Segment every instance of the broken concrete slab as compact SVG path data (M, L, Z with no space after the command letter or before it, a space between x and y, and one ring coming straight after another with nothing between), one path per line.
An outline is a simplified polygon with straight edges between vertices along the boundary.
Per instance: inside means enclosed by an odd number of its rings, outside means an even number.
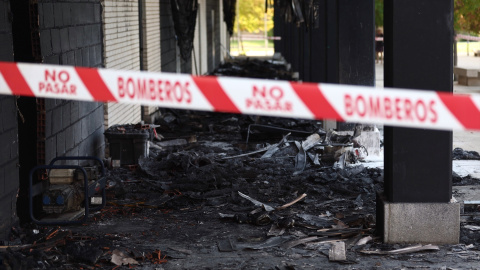
M345 242L341 241L343 242L333 242L331 247L329 251L329 260L332 261L345 261L346 259L346 255Z
M385 243L412 243L435 244L458 244L460 236L460 203L396 203L388 202L382 193L377 194L377 225Z

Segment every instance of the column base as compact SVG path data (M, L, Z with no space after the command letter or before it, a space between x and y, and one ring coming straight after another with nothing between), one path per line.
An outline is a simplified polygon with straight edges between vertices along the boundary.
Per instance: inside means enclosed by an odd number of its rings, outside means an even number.
M378 234L383 237L384 243L410 243L433 244L458 244L460 236L460 203L396 203L388 202L383 193L377 193L377 226L376 224Z

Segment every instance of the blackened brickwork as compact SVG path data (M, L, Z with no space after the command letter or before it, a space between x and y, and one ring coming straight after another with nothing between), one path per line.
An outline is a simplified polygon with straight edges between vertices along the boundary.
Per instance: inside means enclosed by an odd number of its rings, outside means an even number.
M0 186L0 240L6 240L8 236L11 226L17 221L16 212L16 200L19 184L19 171L17 166L19 157L18 148L18 137L17 112L15 104L15 98L11 96L4 96L0 95ZM12 17L10 9L10 5L8 0L0 0L0 61L13 61Z
M81 0L71 1L49 0L43 0L38 2L38 17L41 51L44 63L71 65L91 67L102 67L102 35L101 6L99 0L93 1Z
M103 43L101 14L102 8L99 0L79 0L73 1L43 0L38 2L38 29L40 36L41 55L44 63L92 67L103 67L102 49ZM45 129L45 160L47 164L53 157L67 155L71 156L90 155L103 157L104 153L103 126L103 103L69 101L50 99L45 99L46 124Z

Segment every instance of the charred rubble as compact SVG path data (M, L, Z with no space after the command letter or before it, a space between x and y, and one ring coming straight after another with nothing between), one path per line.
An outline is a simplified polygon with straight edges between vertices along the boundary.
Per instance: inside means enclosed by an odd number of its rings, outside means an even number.
M1 253L3 265L12 269L125 269L133 267L147 269L313 269L352 264L358 269L369 269L372 264L382 260L380 269L391 269L396 264L410 265L440 263L445 260L459 264L478 261L477 247L480 234L474 228L480 221L475 213L465 218L462 228L462 244L440 247L432 245L420 246L383 244L375 233L375 193L383 189L383 169L367 168L360 163L365 154L355 138L362 129L359 125L353 135L339 135L334 131L322 131L320 122L294 119L283 119L242 115L164 110L163 115L155 127L156 135L149 138L149 156L138 158L138 164L134 166L109 167L107 171L107 206L93 214L85 224L69 226L45 226L33 225L14 228L11 241L5 244Z
M105 135L110 144L110 159L106 160L106 206L90 215L84 224L63 226L29 224L12 228L11 240L0 246L0 269L302 269L374 269L413 268L417 267L439 269L445 261L453 267L476 267L479 259L480 227L477 205L470 205L470 211L462 216L461 244L438 247L434 245L385 245L376 234L375 213L376 193L383 190L383 169L369 168L362 163L369 154L357 139L366 127L357 124L352 133L345 135L332 130L323 131L321 121L186 111L164 109L158 123L115 126L106 131ZM279 65L271 61L244 59L229 61L215 70L214 75L222 75L292 80L292 74L284 64ZM454 159L477 159L479 153L454 149ZM454 185L477 185L478 179L454 175ZM125 144L123 136L133 141L135 147L116 148ZM299 13L298 2L291 6ZM309 17L315 11L303 12Z
M269 60L263 60L248 58L244 59L240 58L236 58L234 59L230 59L219 65L210 75L221 76L247 77L252 78L272 79L281 80L285 80L294 81L295 79L292 72L285 63L281 61Z

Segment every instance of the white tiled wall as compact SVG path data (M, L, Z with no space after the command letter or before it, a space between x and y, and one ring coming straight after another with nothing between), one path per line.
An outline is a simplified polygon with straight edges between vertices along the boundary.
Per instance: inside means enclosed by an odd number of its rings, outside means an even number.
M139 26L139 19L138 0L102 0L103 10L104 54L104 62L106 68L128 70L140 70L140 49ZM137 105L129 105L113 103L105 103L105 122L106 128L113 125L118 124L138 123L141 119L141 107Z
M144 40L143 50L144 60L144 69L146 70L159 72L161 68L160 31L160 0L144 0L143 17L143 28L144 32L143 36Z
M143 0L143 37L144 41L143 48L143 69L145 70L159 72L161 71L161 53L160 16L160 0ZM149 107L144 107L144 120L151 123L155 120L152 116L157 110L157 107L147 106Z

